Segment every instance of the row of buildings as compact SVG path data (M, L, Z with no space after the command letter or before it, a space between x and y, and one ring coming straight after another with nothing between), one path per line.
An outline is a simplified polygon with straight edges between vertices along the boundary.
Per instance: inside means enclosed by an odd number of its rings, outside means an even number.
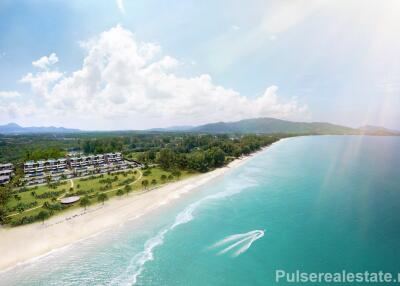
M5 163L7 164L0 164L0 185L6 184L11 181L11 177L13 174L13 164L9 163Z
M57 181L61 179L65 179L75 177L79 177L93 174L104 173L126 169L130 167L139 167L142 165L135 161L128 161L124 160L120 152L112 153L94 155L70 154L65 158L54 159L25 162L23 166L24 175L23 179L27 185L31 185L45 183L51 181ZM7 164L0 164L0 184L5 184L9 182L13 173L13 165L9 163Z
M80 177L83 176L100 173L104 173L126 169L130 167L137 167L141 165L137 162L124 160L121 153L117 152L118 153L112 153L93 155L70 155L65 158L44 160L33 162L35 161L29 161L24 164L24 168L25 180L28 185L44 183L49 181L57 181L64 178Z

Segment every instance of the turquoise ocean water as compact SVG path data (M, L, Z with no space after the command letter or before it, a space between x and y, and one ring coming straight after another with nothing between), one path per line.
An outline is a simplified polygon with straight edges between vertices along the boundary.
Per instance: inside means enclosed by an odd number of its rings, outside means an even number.
M155 211L141 220L123 222L117 227L0 274L0 285L249 285L275 285L275 271L281 269L287 271L325 272L348 271L385 271L395 273L400 272L400 251L398 247L400 238L400 137L315 136L286 139L273 145L241 166L231 170L224 176ZM225 243L220 242L234 234L250 233L230 240Z

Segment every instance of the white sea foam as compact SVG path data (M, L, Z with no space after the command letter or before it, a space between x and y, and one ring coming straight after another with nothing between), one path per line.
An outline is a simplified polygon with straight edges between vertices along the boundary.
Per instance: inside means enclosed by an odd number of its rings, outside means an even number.
M154 259L153 250L164 243L164 240L167 233L182 224L188 223L194 219L194 211L201 205L209 201L217 200L232 196L239 193L248 188L255 185L254 181L242 179L240 185L233 183L228 186L226 191L219 192L215 194L209 195L191 204L182 211L177 214L173 223L169 226L160 230L157 234L146 241L144 245L144 249L133 257L125 271L123 273L112 280L109 285L132 285L136 284L138 278L144 269L145 263ZM245 250L249 247L253 241L249 238L251 241L249 245Z
M229 245L220 251L219 250L218 255L224 254L230 251L231 250L241 246L241 247L234 252L233 252L232 256L236 257L237 256L247 251L251 246L253 242L259 239L264 236L264 230L254 230L249 232L241 234L237 234L231 235L223 239L211 246L211 248L214 248L222 246L232 242L235 242L230 245Z

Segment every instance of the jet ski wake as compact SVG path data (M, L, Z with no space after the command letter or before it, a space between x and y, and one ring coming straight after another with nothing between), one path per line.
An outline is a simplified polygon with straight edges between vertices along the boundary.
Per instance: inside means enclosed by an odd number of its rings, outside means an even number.
M255 241L259 239L264 236L265 230L254 230L249 232L241 234L237 234L231 235L225 238L211 246L211 248L216 248L225 247L217 253L221 255L231 251L233 257L239 256L241 254L247 251Z

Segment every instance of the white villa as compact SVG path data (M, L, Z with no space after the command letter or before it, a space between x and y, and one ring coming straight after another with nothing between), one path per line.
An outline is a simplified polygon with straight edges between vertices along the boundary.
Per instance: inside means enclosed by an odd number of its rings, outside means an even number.
M97 173L105 173L113 171L122 170L132 167L140 166L141 163L125 161L120 152L92 155L87 155L75 154L71 155L66 158L56 159L42 160L35 162L29 161L24 164L25 179L28 185L44 183L50 179L52 181L57 181L63 178L79 177Z
M64 157L59 159L54 159L34 161L29 161L24 163L24 168L25 180L30 184L38 184L47 182L47 177L54 181L60 179L63 174L67 177L72 177L67 167L67 161Z
M11 177L13 174L13 164L9 163L5 163L7 164L0 164L0 185L6 184L10 181Z

